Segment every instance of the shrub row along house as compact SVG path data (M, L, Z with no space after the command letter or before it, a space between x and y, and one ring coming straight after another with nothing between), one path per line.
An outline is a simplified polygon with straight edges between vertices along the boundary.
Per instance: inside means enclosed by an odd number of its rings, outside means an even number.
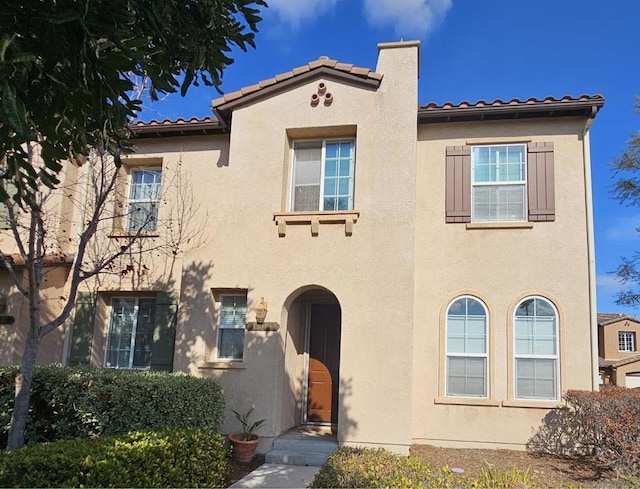
M100 242L113 247L141 229L143 237L110 269L81 290L72 320L44 339L37 361L112 368L176 370L220 379L230 408L243 411L254 404L256 417L268 419L260 431L264 450L281 432L304 423L334 423L340 444L384 447L403 453L414 443L476 447L522 448L547 411L559 406L563 391L598 387L598 362L589 141L589 129L604 100L600 95L471 103L418 105L419 42L380 43L376 71L322 58L213 101L214 117L133 124L136 152L125 158L112 208L115 218ZM1 359L4 364L18 363L27 325L27 312L6 275L0 287L14 324L0 326ZM72 236L86 209L81 198L85 166L66 168L64 191L54 207L61 217L58 236ZM54 309L69 277L64 262L50 266L42 304ZM59 239L59 251L72 258L67 239ZM222 431L238 431L231 415Z

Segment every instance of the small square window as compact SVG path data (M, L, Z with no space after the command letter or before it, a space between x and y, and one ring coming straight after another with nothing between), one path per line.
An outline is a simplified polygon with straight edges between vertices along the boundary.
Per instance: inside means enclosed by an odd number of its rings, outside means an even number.
M619 349L620 352L635 352L636 348L635 333L633 332L625 332L621 331L618 333Z

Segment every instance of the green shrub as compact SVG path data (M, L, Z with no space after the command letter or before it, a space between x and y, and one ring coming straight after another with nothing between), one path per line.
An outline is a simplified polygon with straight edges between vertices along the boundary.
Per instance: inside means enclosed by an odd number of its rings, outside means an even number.
M466 483L466 478L452 474L448 468L435 469L428 465L422 463L414 457L399 456L382 449L343 447L330 455L326 463L316 475L310 487L315 488L332 487L336 488L387 487L463 487Z
M118 436L68 440L30 445L16 451L0 453L0 487L218 487L226 485L229 469L227 453L222 436L208 430L165 430L161 432L137 432Z
M165 428L204 428L219 431L224 415L224 397L219 383L212 379L197 378L183 373L149 372L108 369L68 368L57 366L37 367L32 384L31 402L26 439L27 443L103 435L113 435L139 430L157 430ZM15 368L2 368L0 372L0 443L5 444L13 404Z

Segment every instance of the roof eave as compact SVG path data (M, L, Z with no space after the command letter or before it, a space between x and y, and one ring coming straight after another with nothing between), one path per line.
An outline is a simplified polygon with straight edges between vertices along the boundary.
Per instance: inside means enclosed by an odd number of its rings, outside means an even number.
M499 105L501 106L488 106L440 107L435 108L419 107L418 112L418 123L425 123L467 122L476 121L541 118L564 117L578 117L593 118L604 104L604 98L593 98L588 100L545 102Z
M220 134L224 133L224 127L217 119L212 121L182 122L172 122L168 123L136 125L131 126L132 135L136 138L178 137Z

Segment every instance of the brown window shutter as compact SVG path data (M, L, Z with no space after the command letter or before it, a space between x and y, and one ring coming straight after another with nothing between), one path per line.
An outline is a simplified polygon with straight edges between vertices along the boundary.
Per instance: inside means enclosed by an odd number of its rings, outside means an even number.
M527 173L528 195L528 205L529 221L555 221L554 163L553 146L553 142L533 142L528 144L528 168Z
M471 221L471 146L451 146L446 148L446 197L445 195L446 219L446 223L463 223Z

